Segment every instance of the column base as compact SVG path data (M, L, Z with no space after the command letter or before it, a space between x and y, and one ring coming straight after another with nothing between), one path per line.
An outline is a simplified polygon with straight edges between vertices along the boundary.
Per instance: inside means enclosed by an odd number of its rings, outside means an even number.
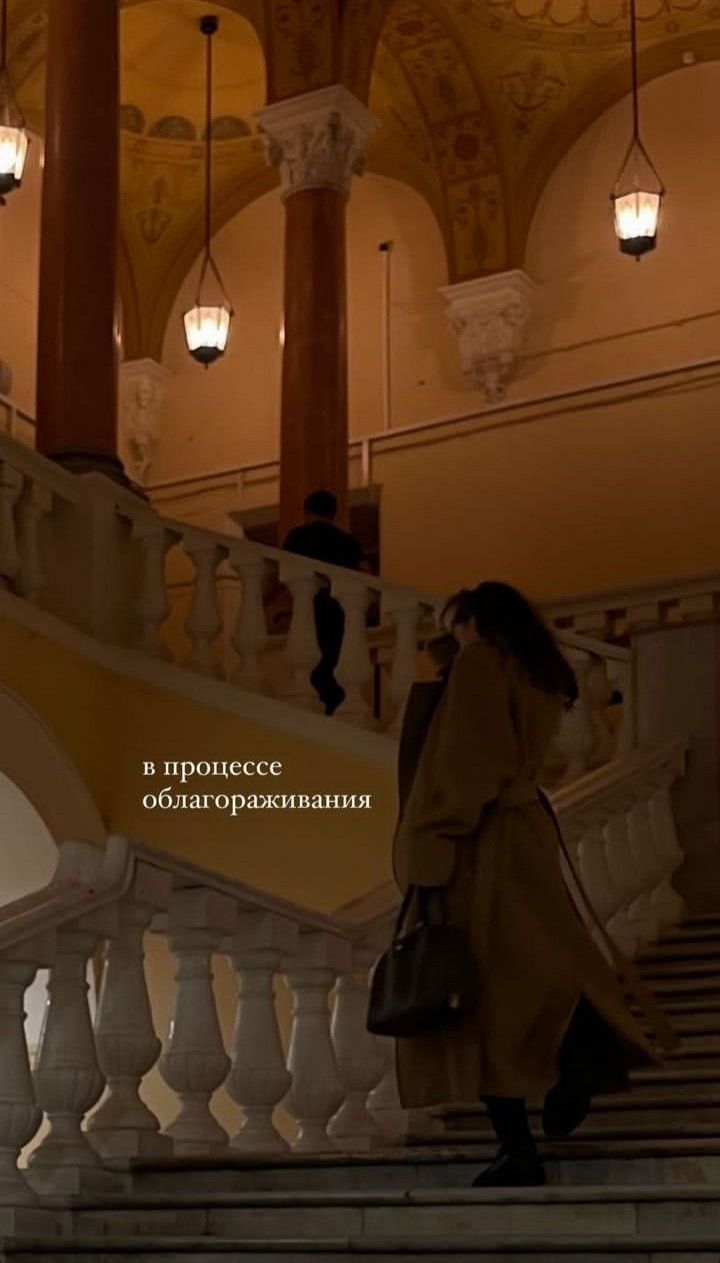
M107 452L89 450L56 450L41 454L60 465L69 472L79 475L91 473L101 473L126 489L146 499L146 493L129 478L119 458Z

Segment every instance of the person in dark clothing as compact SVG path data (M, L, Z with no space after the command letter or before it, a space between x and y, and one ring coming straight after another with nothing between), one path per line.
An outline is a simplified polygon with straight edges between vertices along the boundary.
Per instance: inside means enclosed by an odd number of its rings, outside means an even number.
M283 548L298 555L327 564L354 570L365 568L363 551L359 542L353 535L336 525L337 499L331 492L319 490L309 494L304 504L305 522L291 530L284 541ZM324 706L326 714L331 715L343 701L345 694L334 673L341 651L345 621L343 609L337 600L332 597L329 585L325 585L315 594L314 603L316 634L321 655L320 660L309 677Z

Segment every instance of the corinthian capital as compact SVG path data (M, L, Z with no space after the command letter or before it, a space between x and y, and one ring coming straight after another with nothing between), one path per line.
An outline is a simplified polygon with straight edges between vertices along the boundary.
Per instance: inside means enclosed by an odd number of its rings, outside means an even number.
M348 195L353 175L361 175L364 169L366 143L376 126L376 121L362 103L342 85L335 85L267 106L255 114L264 139L269 163L279 168L283 198L308 188L331 188Z
M535 287L529 277L521 270L512 270L445 287L441 291L448 304L448 319L457 339L464 374L472 386L484 390L489 402L497 402L504 397L507 380L512 376L522 346L525 329L531 314Z

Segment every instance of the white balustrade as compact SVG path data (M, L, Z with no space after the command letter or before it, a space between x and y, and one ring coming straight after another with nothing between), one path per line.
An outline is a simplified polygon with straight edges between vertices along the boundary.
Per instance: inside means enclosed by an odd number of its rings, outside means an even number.
M15 514L15 507L20 497L23 486L23 476L5 461L0 460L0 582L8 583L15 579L20 568L21 561L19 552Z
M53 495L51 490L35 479L30 479L27 484L19 500L16 512L17 526L17 544L20 564L16 584L19 594L32 603L37 603L45 585L45 576L40 545L40 526L45 516L49 514L53 505Z
M565 653L576 674L579 688L579 696L572 709L564 713L556 742L565 759L564 781L570 781L583 775L589 768L591 755L596 739L593 723L591 702L587 687L587 678L593 666L593 657L589 652L572 648L566 648Z
M655 851L660 859L660 880L652 892L650 899L653 910L657 913L659 924L664 929L678 924L688 914L684 901L672 884L673 875L680 869L684 862L684 854L679 844L670 796L670 787L667 781L655 790L648 805Z
M294 557L280 561L279 579L289 590L292 596L292 611L290 628L285 647L285 658L290 670L290 678L283 695L299 706L310 710L318 709L318 699L310 678L312 670L317 666L320 656L315 625L314 598L318 588L318 580L314 571Z
M401 1105L397 1081L395 1047L395 1041L391 1039L376 1037L376 1046L383 1068L382 1076L368 1098L368 1107L369 1111L378 1124L382 1135L388 1146L404 1143L408 1130L408 1113Z
M96 1043L99 1065L107 1081L107 1093L88 1121L88 1132L93 1145L103 1157L131 1158L167 1154L173 1150L170 1138L161 1134L158 1120L139 1095L140 1080L157 1062L161 1046L154 1029L144 965L144 934L155 912L169 903L172 885L170 874L140 864L132 892L119 907L119 926L117 935L108 942L95 1025Z
M263 600L264 588L269 568L265 559L254 546L243 543L231 547L229 560L242 585L241 601L231 642L238 655L238 664L232 676L232 682L244 688L254 691L264 691L265 675L262 662L262 654L268 639L266 616Z
M16 1226L7 1218L9 1210L32 1206L34 1215L39 1199L18 1168L18 1159L21 1149L34 1137L42 1118L42 1111L37 1103L30 1067L24 1024L24 995L39 967L49 965L54 954L55 934L51 931L9 950L0 957L0 1224L6 1225L6 1231L12 1232Z
M158 1065L163 1078L180 1098L180 1111L164 1131L172 1139L175 1153L181 1155L200 1155L221 1152L227 1147L228 1137L210 1109L211 1096L224 1082L230 1068L230 1059L225 1052L213 989L212 956L219 943L236 928L237 913L234 901L225 895L199 887L176 891L171 903L169 919L169 942L177 961L175 1002L168 1036Z
M369 590L366 583L351 574L333 578L332 593L343 609L345 623L341 651L335 674L337 680L346 693L336 712L338 717L359 726L371 728L376 726L371 703L371 696L373 672L366 626L366 618L369 601Z
M170 613L170 604L166 587L165 570L166 554L179 537L178 533L165 527L161 519L152 514L143 514L134 519L132 529L133 538L139 540L142 551L142 570L140 596L137 605L140 628L136 647L155 658L168 659L170 654L158 631Z
M652 893L661 879L664 868L664 857L655 851L647 800L633 802L627 817L629 846L637 881L637 894L629 910L629 915L638 928L639 937L645 944L655 941L661 929L659 918L651 899Z
M395 636L389 682L389 693L393 710L390 726L391 731L400 732L405 705L412 685L417 677L418 649L418 626L421 606L415 593L406 591L391 591L383 594L382 611L383 618L389 618L395 629Z
M378 1084L384 1072L383 1059L376 1038L367 1032L366 1025L369 994L369 970L378 953L374 949L361 943L354 946L352 967L340 975L336 988L331 1027L331 1033L337 1067L346 1095L342 1105L329 1122L328 1135L343 1149L355 1152L376 1147L382 1135L380 1127L368 1108L368 1096Z
M302 936L298 958L285 973L294 998L292 1027L288 1058L288 1068L292 1076L292 1084L284 1103L298 1125L298 1135L293 1147L296 1152L319 1152L332 1150L334 1146L328 1135L328 1123L344 1100L344 1089L337 1065L330 1032L329 993L339 973L344 972L350 965L350 946L345 940L320 932L313 932Z
M230 1143L233 1149L244 1153L264 1155L285 1152L289 1145L274 1126L273 1111L291 1087L292 1076L287 1067L279 1030L275 999L274 979L284 959L295 954L298 942L298 929L296 923L269 913L245 912L240 914L240 929L226 947L238 976L239 993L232 1047L232 1069L227 1085L229 1093L243 1110L244 1120L240 1130Z
M629 909L637 896L640 884L629 842L627 813L624 808L612 813L605 826L606 852L611 880L621 895L621 906L608 923L607 928L620 948L630 957L635 956L642 943L642 930L636 919L630 915Z
M191 641L191 649L186 665L201 674L211 676L217 674L213 656L213 644L220 632L222 625L217 590L216 571L227 550L217 542L217 538L202 531L188 530L183 533L183 548L195 565L195 580L192 591L191 607L185 622L185 628Z
M100 1159L82 1127L83 1119L100 1098L105 1082L98 1061L88 999L87 969L98 943L117 932L117 913L110 908L100 913L89 915L57 931L55 958L50 971L47 1006L43 1023L34 1075L37 1100L47 1116L49 1130L29 1158L29 1173L34 1187L45 1192L72 1194L107 1187L108 1178L101 1168Z

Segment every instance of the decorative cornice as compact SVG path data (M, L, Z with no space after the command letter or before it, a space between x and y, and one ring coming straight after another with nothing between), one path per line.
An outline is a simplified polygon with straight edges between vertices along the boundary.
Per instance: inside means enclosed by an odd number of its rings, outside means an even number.
M448 304L448 320L457 339L464 374L473 387L481 389L492 404L504 399L506 385L515 368L522 345L524 332L532 311L535 285L525 273L519 270L511 270L445 287L440 291Z
M283 199L307 188L332 188L348 196L353 175L360 175L364 172L366 143L378 124L363 104L342 85L334 85L264 107L255 116L264 139L268 162L279 169Z

